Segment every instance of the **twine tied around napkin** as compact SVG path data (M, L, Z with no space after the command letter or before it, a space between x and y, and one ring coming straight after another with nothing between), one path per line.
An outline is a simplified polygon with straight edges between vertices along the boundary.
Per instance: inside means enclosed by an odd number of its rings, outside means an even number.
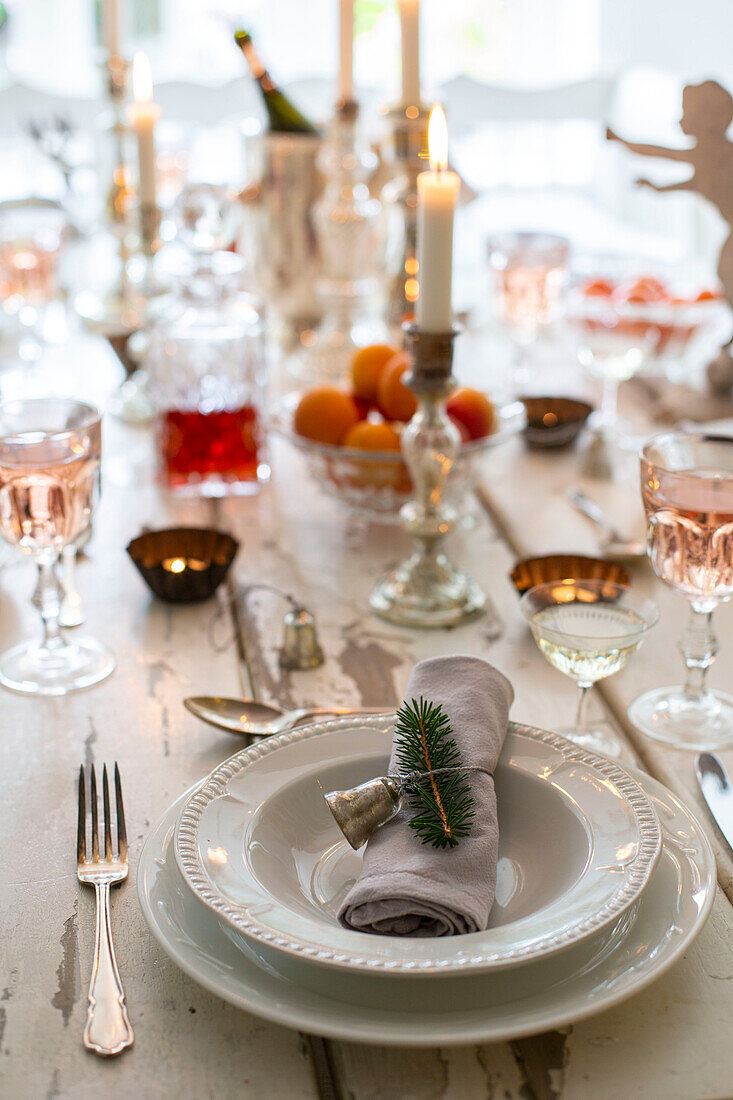
M513 692L508 680L487 662L474 656L429 658L415 666L407 684L406 699L426 698L441 706L450 719L452 732L469 776L476 813L469 833L456 848L437 848L421 844L409 826L409 809L404 807L371 837L366 847L361 873L341 904L338 915L341 924L355 930L385 935L434 936L475 932L486 928L494 896L498 850L498 825L493 775L506 733ZM400 771L394 743L387 774Z

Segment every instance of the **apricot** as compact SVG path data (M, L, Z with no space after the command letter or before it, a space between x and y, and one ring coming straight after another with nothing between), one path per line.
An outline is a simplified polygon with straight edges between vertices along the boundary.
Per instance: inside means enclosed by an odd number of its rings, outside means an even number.
M607 279L603 278L597 278L586 281L582 288L583 292L586 296L609 297L613 294L615 288L613 283Z
M493 430L495 417L494 407L490 400L481 392L468 387L460 387L448 396L446 403L446 412L453 418L463 424L467 431L471 440L483 438Z
M334 386L320 386L309 391L302 396L296 409L294 419L294 428L297 433L312 440L329 444L339 444L352 426L360 420L359 410L351 396Z
M461 443L465 443L471 441L471 436L465 424L454 415L448 412L448 418L454 425L457 429L461 438Z
M631 303L643 304L668 300L669 294L663 282L651 276L640 277L630 285L627 284L617 289L616 294L621 300Z
M351 427L342 441L343 446L369 451L400 451L400 438L396 431L389 425L383 422L375 422L361 421Z
M402 381L403 376L410 366L410 360L406 352L397 352L384 366L380 375L377 390L377 400L380 411L387 420L402 421L410 421L417 409L417 400L414 394Z
M397 354L398 349L386 344L374 344L357 350L352 358L351 367L352 386L355 397L370 402L375 402L377 398L377 389L380 376L387 362Z

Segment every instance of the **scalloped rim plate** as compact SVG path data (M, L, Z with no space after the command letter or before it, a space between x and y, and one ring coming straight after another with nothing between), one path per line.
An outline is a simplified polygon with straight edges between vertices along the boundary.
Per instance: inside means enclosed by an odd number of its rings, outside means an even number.
M319 788L330 789L329 770L352 760L362 773L379 774L389 752L391 715L368 717L351 717L313 724L263 741L237 753L215 770L187 801L177 825L175 848L180 871L198 898L236 931L265 947L341 969L390 974L477 973L533 961L571 946L611 925L636 901L648 882L661 852L661 831L655 812L639 784L615 762L584 750L555 734L511 722L499 767L519 769L529 779L543 783L587 834L587 854L573 881L549 904L508 923L466 936L419 939L369 935L340 927L329 913L297 904L298 893L305 893L293 862L275 894L260 872L268 867L262 809L281 791L303 792L305 812L320 802ZM546 877L562 872L562 861L551 866L559 847L549 844ZM333 822L331 849L349 848Z

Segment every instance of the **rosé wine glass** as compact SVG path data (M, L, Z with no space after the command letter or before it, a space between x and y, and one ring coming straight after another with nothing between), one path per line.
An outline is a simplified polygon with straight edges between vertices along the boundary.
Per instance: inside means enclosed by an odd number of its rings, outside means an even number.
M682 748L712 749L733 743L733 695L708 688L705 677L719 647L712 626L712 614L718 604L733 598L733 438L668 432L649 441L641 452L641 489L648 525L648 555L657 576L690 600L690 620L679 644L687 670L685 685L655 689L637 698L628 709L631 721L650 737Z
M43 639L23 642L0 656L0 685L25 694L61 695L92 685L107 677L115 667L114 658L104 646L90 638L66 638L59 625L60 595L54 568L61 548L74 542L88 528L98 495L101 446L100 414L94 407L71 399L43 398L0 403L0 533L7 542L35 558L39 568L39 581L33 598L43 620Z
M561 309L563 294L567 280L570 247L567 239L553 234L538 232L509 232L491 236L487 242L489 264L493 271L499 318L514 339L516 355L514 367L514 381L519 385L529 381L528 355L541 330L557 319Z

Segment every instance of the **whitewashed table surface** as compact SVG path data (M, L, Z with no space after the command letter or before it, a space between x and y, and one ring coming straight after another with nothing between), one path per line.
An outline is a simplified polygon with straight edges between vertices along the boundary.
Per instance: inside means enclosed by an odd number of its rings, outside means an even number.
M684 959L650 988L609 1011L567 1028L510 1043L427 1051L385 1049L310 1038L238 1011L197 986L173 965L151 937L139 910L134 886L138 854L149 830L173 799L239 746L235 739L195 720L181 705L186 694L252 694L281 703L393 704L401 696L411 664L432 653L470 652L486 657L511 676L516 692L514 718L547 727L569 723L573 710L574 686L546 664L527 633L507 573L518 556L555 549L596 550L593 531L564 501L566 484L583 484L631 524L640 518L634 470L625 486L610 488L580 480L577 452L529 453L519 440L486 457L472 520L452 536L452 552L487 588L503 626L496 632L487 618L453 631L418 632L395 628L373 618L366 608L370 586L385 566L403 555L408 544L399 529L356 525L308 477L301 458L283 442L273 444L274 481L256 497L213 503L171 501L154 486L151 435L106 418L103 498L78 578L88 612L88 629L113 647L119 664L111 680L87 692L56 700L1 695L0 769L2 827L0 981L0 1093L6 1097L153 1097L342 1098L346 1100L514 1100L702 1099L733 1096L733 862L702 807L693 783L691 755L654 746L627 726L625 707L642 688L676 680L681 662L675 644L682 627L685 602L656 583L646 563L634 567L633 583L659 600L663 620L626 671L592 692L591 711L613 723L646 768L696 807L717 850L720 886L711 919ZM113 895L113 929L137 1042L119 1058L107 1062L85 1052L81 1042L94 931L94 893L79 888L75 872L75 799L78 764L117 761L122 771L130 841L131 880ZM163 526L170 521L218 522L242 541L230 583L219 599L186 608L153 601L123 550L144 525ZM316 672L282 673L276 664L284 605L269 592L243 592L260 581L294 593L315 611L327 660ZM68 371L60 385L101 401L117 377L107 346L78 334L50 356ZM4 648L38 628L30 597L35 581L31 565L21 561L0 573L0 642ZM716 616L723 647L710 680L725 685L733 663L733 610L723 607ZM628 386L624 398L640 430L646 430L641 387ZM83 380L74 381L74 363L84 363Z

